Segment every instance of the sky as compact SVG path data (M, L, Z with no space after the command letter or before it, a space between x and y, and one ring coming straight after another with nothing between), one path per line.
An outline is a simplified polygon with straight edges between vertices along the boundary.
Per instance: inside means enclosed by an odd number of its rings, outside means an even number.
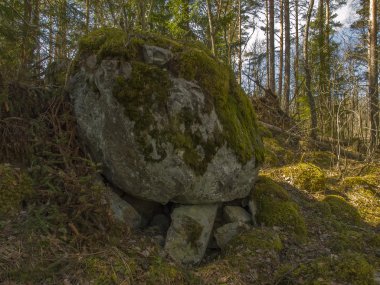
M347 4L336 11L337 15L337 20L343 24L342 28L349 28L350 25L356 20L358 16L355 12L354 6L353 5L355 4L356 0L348 0Z
M340 22L343 26L339 29L348 29L353 22L358 18L358 15L356 14L354 6L358 0L348 0L346 5L343 6L335 12L337 16L336 20ZM255 29L253 36L250 41L251 43L256 40L265 40L265 32L259 29ZM260 21L264 24L265 20L263 17ZM318 0L315 3L314 7L317 7L318 3ZM278 30L278 23L276 23L276 27ZM302 20L300 24L302 25Z

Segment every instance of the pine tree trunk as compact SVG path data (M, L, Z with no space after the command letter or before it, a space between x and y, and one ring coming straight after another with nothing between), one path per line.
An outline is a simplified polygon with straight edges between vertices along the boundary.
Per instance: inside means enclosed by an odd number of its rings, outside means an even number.
M304 58L305 80L306 94L309 101L310 110L311 114L311 126L310 137L314 139L317 137L317 121L315 101L311 89L311 70L309 64L309 49L308 45L309 39L309 31L311 18L314 4L314 0L310 0L306 21L305 27L304 44L303 42L304 54Z
M215 48L214 31L212 15L211 5L210 0L207 0L207 12L208 16L209 30L209 39L210 41L212 54L215 55Z
M299 23L298 16L299 18L299 13L298 4L299 6L298 0L295 0L295 48L294 67L294 77L295 79L294 92L293 96L297 106L297 112L298 110L298 105L297 101L299 90L298 84L299 84L298 80L299 76Z
M290 23L290 22L289 0L283 0L284 1L285 19L285 67L284 74L285 72L284 83L284 90L285 112L289 115L290 99L290 46L290 28L291 30Z
M238 30L239 35L238 36L239 40L238 59L238 82L241 87L242 81L242 30L241 11L241 0L238 0Z
M283 88L282 84L283 78L283 50L284 22L284 0L280 0L280 29L279 48L279 66L278 85L278 92L277 92L279 99L280 103L282 100L282 96Z
M379 112L378 73L378 65L376 47L377 49L377 13L376 0L370 0L369 11L370 16L369 19L369 32L368 36L369 40L368 53L368 89L370 116L370 139L371 149L373 150L376 146L378 144L377 140L379 119Z
M275 34L274 25L275 27L274 20L274 0L269 0L269 71L270 69L269 76L269 84L270 89L273 94L276 94L275 73Z

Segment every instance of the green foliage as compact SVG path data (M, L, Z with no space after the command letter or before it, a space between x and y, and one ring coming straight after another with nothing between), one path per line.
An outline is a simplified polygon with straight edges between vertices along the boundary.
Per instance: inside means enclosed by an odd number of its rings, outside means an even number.
M27 199L33 193L32 182L30 178L25 172L6 164L0 164L0 216L7 214L17 213L21 208L21 203Z
M357 209L348 203L343 197L335 195L327 195L323 201L324 202L328 204L330 206L331 212L338 220L353 224L360 224L361 222L361 218L359 214Z
M367 285L374 284L373 275L373 268L364 257L356 253L346 252L334 257L324 257L316 259L308 263L301 264L295 269L289 272L287 276L283 276L281 282L277 283L282 285L289 284L311 284L316 285L340 283L358 285Z
M326 186L326 181L324 172L318 167L310 163L300 163L293 165L284 167L278 170L279 172L290 180L290 183L299 188L308 192L321 192L325 190Z
M204 173L208 164L218 149L226 143L234 150L237 156L242 163L248 162L254 154L259 163L263 160L263 147L258 129L256 118L250 100L238 85L229 67L212 58L207 49L198 42L176 41L154 34L127 34L119 30L106 28L95 31L83 38L80 43L79 57L98 54L98 61L106 57L120 57L128 60L132 59L132 76L127 80L118 77L114 91L115 97L125 106L125 113L134 123L138 141L147 159L155 160L161 160L165 158L166 154L162 146L166 142L172 143L176 149L183 151L183 157L186 163L198 174ZM170 127L164 130L157 127L153 117L153 110L164 114L172 84L169 78L172 74L190 80L196 80L205 93L205 108L201 112L210 113L214 104L218 116L223 126L223 132L215 131L214 138L205 141L201 134L193 133L190 126L196 123L200 123L201 119L185 110L170 119ZM165 70L142 62L142 44L149 44L172 50L174 57ZM152 157L153 146L148 143L154 138L158 156ZM204 158L199 154L197 149L200 145L205 151ZM185 131L181 130L184 124Z
M252 198L255 202L257 207L257 212L256 217L259 223L266 226L277 226L283 228L291 233L295 233L298 238L302 241L306 236L306 227L304 219L300 213L298 207L294 202L290 201L289 195L282 187L272 180L270 178L261 176L256 183L252 192Z

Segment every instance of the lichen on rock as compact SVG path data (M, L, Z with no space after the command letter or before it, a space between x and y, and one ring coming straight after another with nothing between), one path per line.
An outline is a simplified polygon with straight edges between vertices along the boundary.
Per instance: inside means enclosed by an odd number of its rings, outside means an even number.
M132 195L165 203L169 201L184 203L202 203L227 201L246 196L254 180L259 166L263 159L263 148L253 108L249 99L238 85L230 68L216 59L201 44L176 41L152 34L138 34L128 33L115 29L101 29L89 34L80 41L78 55L71 74L70 91L82 136L95 160L102 163L105 176L119 187Z

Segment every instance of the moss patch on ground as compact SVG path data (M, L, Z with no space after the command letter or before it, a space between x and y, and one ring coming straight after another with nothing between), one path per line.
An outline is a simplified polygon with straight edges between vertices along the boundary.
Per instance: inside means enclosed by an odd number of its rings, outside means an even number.
M336 156L332 153L327 151L310 151L302 154L302 161L307 163L311 163L323 169L330 169L334 164L336 160Z
M264 137L263 140L264 145L265 149L265 161L264 166L270 166L272 167L277 166L281 166L292 161L294 158L294 153L288 149L283 146L277 139L278 138L270 137Z
M33 191L32 185L32 181L29 176L25 172L11 166L7 164L0 164L0 216L6 214L17 213L21 209L22 203L26 199L31 195Z
M277 284L336 284L355 284L360 285L369 284L375 284L373 279L374 269L362 255L355 253L346 252L336 256L319 258L307 263L300 265L294 269L290 269L286 275L281 277Z
M107 28L94 31L80 41L78 58L83 58L96 53L98 62L106 58L119 58L132 61L132 76L127 81L120 77L116 81L114 92L116 97L125 108L125 114L134 122L138 141L147 159L152 159L153 146L150 141L155 140L157 155L153 159L162 160L166 156L162 146L169 141L176 149L183 151L184 161L198 174L204 173L213 156L220 147L226 144L234 151L240 162L244 164L255 156L259 164L264 158L264 149L252 105L248 97L237 83L233 73L228 66L213 58L207 48L198 43L181 42L153 34L141 34L125 33L120 30ZM210 113L213 105L223 127L222 131L215 130L214 137L205 141L201 134L194 133L190 127L195 123L202 123L193 113L190 117L188 110L182 110L175 118L169 118L169 127L163 130L157 127L152 112L166 113L166 103L169 97L171 85L170 76L176 76L197 82L203 90L205 97L205 108L201 112ZM144 44L154 45L173 51L173 58L164 69L143 63L142 51ZM198 150L199 146L203 147L204 155L200 154Z
M281 168L276 171L278 174L283 176L290 183L296 187L311 193L322 192L326 190L326 179L325 174L320 168L313 164L309 163L301 163L292 165Z
M324 198L323 202L328 204L331 210L331 213L338 219L342 221L356 225L361 223L361 218L359 213L357 209L345 200L343 197L335 195L329 195Z
M289 194L278 184L269 178L261 175L256 183L252 192L252 198L255 202L257 207L257 212L256 217L258 222L263 225L272 227L273 226L281 227L288 231L295 233L299 238L304 239L307 232L305 222L296 203L292 202L289 197Z

